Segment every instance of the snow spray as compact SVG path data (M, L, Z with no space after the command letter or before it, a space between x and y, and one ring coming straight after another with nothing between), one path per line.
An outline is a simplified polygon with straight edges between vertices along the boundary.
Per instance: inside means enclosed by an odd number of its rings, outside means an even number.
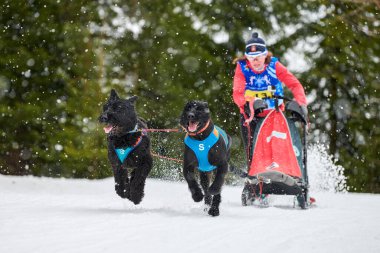
M336 165L331 154L330 156L327 151L325 146L321 144L313 144L308 147L308 173L311 193L316 192L347 192L346 177L344 174L344 169L341 165Z

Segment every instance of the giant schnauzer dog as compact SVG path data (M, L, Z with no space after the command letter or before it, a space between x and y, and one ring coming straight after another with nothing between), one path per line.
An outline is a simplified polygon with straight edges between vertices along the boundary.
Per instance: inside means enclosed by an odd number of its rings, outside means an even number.
M99 117L99 121L105 124L104 130L107 134L108 146L108 157L112 167L115 181L115 189L117 194L122 198L126 198L130 200L135 204L139 204L144 196L144 188L146 179L152 167L152 159L150 149L150 140L146 133L140 129L147 127L145 122L137 116L134 105L138 96L134 96L128 99L120 99L115 90L111 90L110 96L108 100L103 106L103 111Z
M199 202L204 199L209 215L214 216L219 216L219 207L221 200L221 189L226 175L228 171L228 163L230 155L231 137L226 134L222 129L214 125L210 117L210 112L207 102L197 101L190 101L185 106L181 116L180 123L187 133L185 140L184 162L183 169L183 173L194 201ZM196 179L195 172L196 167L199 171L200 184L203 190L203 193Z

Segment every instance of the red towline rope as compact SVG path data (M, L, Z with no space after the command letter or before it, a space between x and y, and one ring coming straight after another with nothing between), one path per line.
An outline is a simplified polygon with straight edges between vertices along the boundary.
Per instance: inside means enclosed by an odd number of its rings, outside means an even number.
M141 129L141 131L152 132L182 132L182 130L180 129L176 129L172 128L174 129Z
M176 129L172 128L174 129L140 129L141 131L150 132L183 132L183 130L181 129ZM164 156L156 154L156 153L151 152L152 156L159 157L157 158L165 159L177 162L182 164L184 162L180 159L178 159Z
M151 152L152 156L159 157L157 158L165 159L177 162L182 164L184 162L180 159L179 159L163 156L159 155L155 153Z

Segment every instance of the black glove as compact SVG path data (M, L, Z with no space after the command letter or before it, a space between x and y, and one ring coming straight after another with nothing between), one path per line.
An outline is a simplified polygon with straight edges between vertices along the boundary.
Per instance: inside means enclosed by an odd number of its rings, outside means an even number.
M268 108L268 106L266 102L264 100L260 99L255 99L253 106L254 112L255 115L260 114L264 109ZM245 106L244 104L244 113L249 117L251 113L250 110L249 106L249 102L246 102Z
M250 114L249 102L246 102L244 106L244 114L248 117L249 117L251 113Z
M306 105L302 105L300 106L302 111L302 112L305 119L308 120L308 110Z
M259 113L263 112L264 109L268 108L268 106L266 102L264 100L260 99L256 99L254 102L253 108L254 106L255 115L259 114Z

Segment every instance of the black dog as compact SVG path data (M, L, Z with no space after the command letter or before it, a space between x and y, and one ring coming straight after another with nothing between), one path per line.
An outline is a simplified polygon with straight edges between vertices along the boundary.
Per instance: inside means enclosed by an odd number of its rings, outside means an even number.
M98 119L107 126L103 128L107 134L108 146L108 157L112 167L115 180L115 190L120 197L130 199L135 205L139 204L144 196L145 181L152 167L152 159L150 149L150 140L146 133L141 131L142 128L147 128L146 124L140 117L138 119L134 106L137 96L134 96L128 99L120 99L115 90L112 90L109 98L103 107L103 112ZM128 168L133 169L129 177Z
M205 204L209 207L208 214L212 216L219 216L219 207L221 200L221 189L226 175L228 171L228 163L230 155L231 138L221 129L214 125L210 117L210 112L207 102L197 101L191 101L186 104L182 113L180 123L186 130L188 134L185 138L185 145L183 173L194 201L199 202L205 199ZM200 181L203 191L203 193L195 177L195 169L198 168L200 175ZM214 174L214 180L210 187L211 178Z

